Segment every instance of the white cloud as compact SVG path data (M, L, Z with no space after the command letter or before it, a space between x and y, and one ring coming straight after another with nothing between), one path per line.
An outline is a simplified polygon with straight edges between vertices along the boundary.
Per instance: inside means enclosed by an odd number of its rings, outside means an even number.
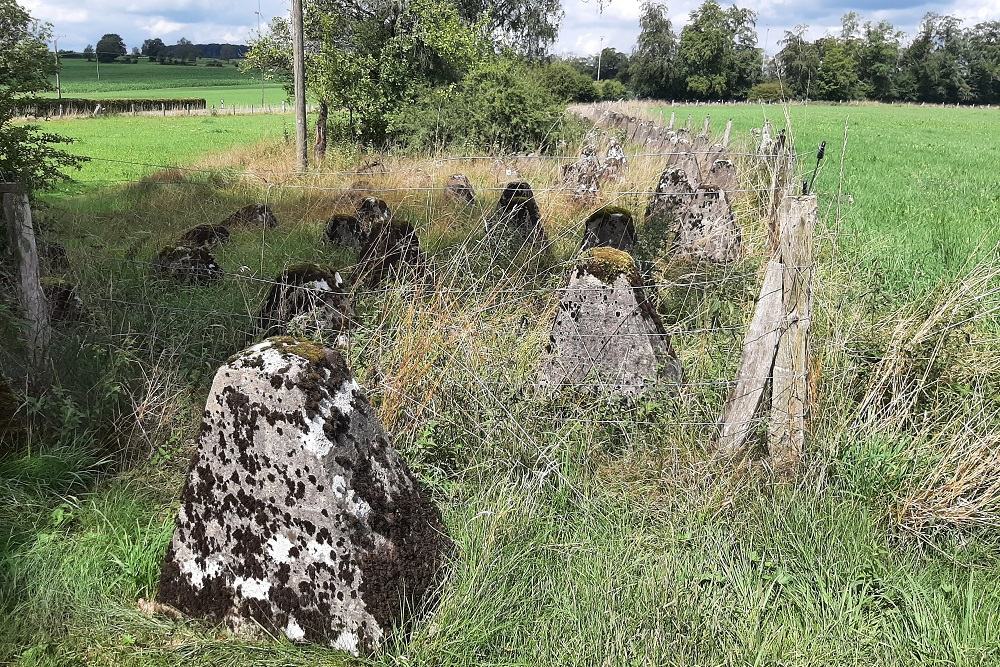
M168 20L161 17L157 17L150 21L140 23L137 25L151 35L164 36L170 35L184 29L188 24Z

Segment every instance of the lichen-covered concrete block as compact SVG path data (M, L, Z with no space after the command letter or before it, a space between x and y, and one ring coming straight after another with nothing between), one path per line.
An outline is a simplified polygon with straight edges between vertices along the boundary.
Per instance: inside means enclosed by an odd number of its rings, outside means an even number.
M329 219L324 230L323 241L329 244L342 246L347 248L360 249L367 239L367 233L363 228L360 221L354 216L342 214L336 214Z
M254 203L246 206L233 213L221 223L222 226L229 227L237 227L241 226L254 227L272 228L276 227L278 223L277 219L272 210L267 204L261 203Z
M583 393L632 397L641 395L659 382L676 383L682 379L681 366L671 346L669 337L645 292L644 282L630 254L611 248L594 248L582 254L563 291L539 372L538 385L545 394L568 388Z
M727 197L731 198L734 193L738 190L738 182L736 170L734 163L727 159L720 158L714 161L703 184L713 186L727 193Z
M725 192L713 186L701 186L697 190L693 199L681 217L673 247L674 254L719 262L727 262L738 258L741 248L741 233Z
M581 247L582 251L597 247L610 247L627 252L631 251L637 242L636 228L631 213L625 208L614 206L606 206L599 209L589 216L585 222L585 230L584 237Z
M654 219L658 221L669 222L679 217L681 213L689 204L697 185L689 177L686 171L676 166L667 169L661 175L645 212L646 220Z
M594 146L585 146L581 153L581 157L575 162L565 165L562 170L562 176L564 184L573 189L572 195L573 199L582 203L588 203L595 200L599 192L602 171L602 167Z
M77 285L66 278L55 276L43 276L40 281L46 299L50 320L57 321L79 322L87 317L87 310L80 296Z
M609 143L604 164L602 165L600 174L601 180L608 181L620 179L624 174L627 166L627 156L620 142L616 139L612 138Z
M284 332L292 332L311 335L317 333L326 341L336 341L338 345L346 345L348 332L355 318L350 296L345 288L345 283L339 272L330 267L313 264L299 264L288 267L276 278L263 302L257 317L258 326L266 335Z
M487 232L492 233L501 229L516 232L520 237L534 242L543 243L547 240L541 221L541 214L530 184L525 181L511 181L504 189L492 214L487 220Z
M378 284L405 271L427 275L427 260L421 249L416 231L410 223L398 216L390 216L389 220L376 222L368 235L361 253L358 270L359 280L370 286Z
M376 197L369 196L364 198L359 201L356 207L356 217L359 222L363 234L367 235L371 234L373 229L388 223L392 220L393 216L391 209L385 201Z
M153 271L156 276L173 280L184 283L201 284L215 281L222 278L223 270L212 255L203 247L181 246L168 246L161 249L153 261Z
M457 173L448 177L445 189L445 194L450 198L458 202L467 205L475 204L475 193L471 182L465 174Z
M408 624L404 613L412 610L434 586L450 546L437 509L389 442L364 394L337 351L293 338L274 338L240 352L217 372L207 401L201 433L181 499L174 534L162 566L158 600L188 615L225 623L238 632L254 635L257 627L293 640L321 643L356 654L372 652L394 627Z
M231 236L230 230L222 224L201 224L190 228L181 234L180 238L181 244L200 247L211 248L221 245L229 240Z

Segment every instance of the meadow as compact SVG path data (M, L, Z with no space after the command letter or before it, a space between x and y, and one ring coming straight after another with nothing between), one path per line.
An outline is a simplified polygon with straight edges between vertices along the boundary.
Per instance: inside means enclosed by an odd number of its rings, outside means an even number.
M95 98L181 98L204 97L210 106L219 106L222 99L228 105L260 105L262 96L265 104L278 105L288 97L282 86L274 82L264 81L253 75L241 72L234 61L221 67L208 67L205 60L200 60L194 65L161 65L143 58L134 64L117 62L100 64L98 77L98 62L84 59L70 59L62 58L60 76L63 95L67 97ZM52 90L47 96L56 96Z
M71 150L96 157L70 184L40 200L37 217L44 237L63 243L90 317L60 328L61 387L30 409L36 425L27 451L0 462L0 617L0 661L21 665L594 665L997 665L1000 652L1000 494L995 483L1000 457L1000 330L996 166L1000 161L1000 121L993 111L814 106L790 108L801 172L811 174L816 145L826 139L828 151L817 184L821 205L813 348L821 395L811 420L807 470L798 484L775 484L761 469L721 470L708 453L715 420L738 361L742 335L757 295L767 236L753 191L735 202L746 243L745 257L727 268L684 265L654 253L663 316L688 377L679 395L655 394L640 405L540 400L531 393L535 362L589 211L556 187L560 163L550 159L465 160L459 155L370 155L339 147L307 177L294 174L288 117L112 118L49 122L45 127L79 138ZM397 447L434 494L458 548L435 611L369 661L353 661L321 647L239 639L218 628L143 613L138 602L153 595L209 383L218 365L257 336L251 322L269 278L296 261L328 262L349 274L358 257L319 241L325 219L347 205L342 195L359 176L371 182L398 214L414 223L437 277L431 289L401 283L355 294L361 326L353 335L348 358ZM271 203L281 224L274 231L242 230L216 254L228 278L206 288L170 286L149 278L148 258L192 224L216 222L251 200ZM482 226L510 167L534 184L554 251L544 262L486 239ZM630 146L629 171L600 198L632 209L649 248L658 247L640 216L663 159ZM712 114L716 129L731 116L737 145L752 150L749 132L767 116L784 127L779 107L675 107L679 123ZM440 192L446 176L466 172L481 197L475 206L459 207ZM740 164L747 191L761 186L750 161ZM850 128L847 154L842 151L845 120Z

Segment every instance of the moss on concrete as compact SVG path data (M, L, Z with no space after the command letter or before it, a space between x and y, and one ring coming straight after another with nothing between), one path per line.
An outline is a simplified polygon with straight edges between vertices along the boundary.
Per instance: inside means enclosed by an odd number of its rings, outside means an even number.
M642 285L642 279L635 261L629 253L610 247L595 247L584 252L578 261L577 266L578 270L594 276L609 284L613 282L619 275L624 275L632 285L637 287Z

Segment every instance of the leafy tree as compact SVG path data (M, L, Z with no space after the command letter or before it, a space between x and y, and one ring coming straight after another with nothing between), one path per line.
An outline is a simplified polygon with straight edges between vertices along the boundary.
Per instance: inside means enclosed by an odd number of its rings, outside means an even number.
M127 54L126 46L122 38L117 34L110 33L104 35L98 42L96 48L96 53L98 61L102 63L112 62L118 57Z
M627 90L624 84L619 79L606 79L598 83L598 96L600 100L617 100L624 99L627 95Z
M978 24L968 32L969 70L968 80L974 91L978 102L985 104L995 104L1000 103L1000 21L991 21Z
M597 99L598 93L594 80L579 71L568 63L562 62L557 62L540 68L538 76L544 88L549 91L557 100L573 102L591 102Z
M816 97L820 99L838 101L855 99L860 97L860 84L857 74L857 64L852 56L850 47L844 40L835 38L825 38L821 43L822 60L817 74L816 85Z
M902 33L898 31L887 21L882 20L877 24L865 23L862 40L858 52L858 74L862 94L869 98L881 100L890 100L896 98L896 82Z
M816 44L806 41L804 36L809 27L804 25L798 25L792 30L786 31L783 39L779 42L783 47L776 57L781 77L787 87L798 97L807 97L819 70L821 58L819 49Z
M561 7L561 0L457 0L456 6L460 17L468 24L479 24L485 32L493 37L502 48L511 50L520 55L536 58L543 56L557 37L560 22L564 14Z
M600 63L600 77L594 77L601 80L616 79L627 80L628 76L628 71L629 59L627 54L620 52L611 47L604 47L596 60Z
M17 182L30 191L42 189L63 177L62 168L79 166L84 160L59 149L54 145L71 141L58 135L40 131L38 127L14 122L15 105L19 97L51 89L50 78L56 72L56 63L46 45L51 35L50 25L37 23L15 0L0 0L0 180Z
M962 31L960 20L952 16L944 16L930 12L924 18L917 36L905 51L901 81L902 93L907 99L932 102L967 102L973 100L973 90L967 79L968 71L967 55L968 44Z
M756 15L752 10L742 9L735 5L724 11L716 0L706 0L702 5L691 13L689 23L682 29L679 53L688 93L700 99L734 97L744 97L752 85L762 78L763 56L757 47L755 27Z
M93 45L88 44L84 49L83 52L86 57L87 61L92 61L95 51Z
M228 44L223 44L220 48L219 57L224 60L230 60L239 58L240 54L240 49L234 45Z
M679 82L678 43L665 5L648 2L643 4L640 25L641 29L633 55L629 62L630 85L638 96L663 99L671 97L678 92Z
M787 97L786 91L780 81L773 80L759 83L753 86L750 90L747 96L748 100L753 101L775 102L784 101Z
M151 58L156 58L163 50L166 46L160 38L145 39L141 49L141 55Z

